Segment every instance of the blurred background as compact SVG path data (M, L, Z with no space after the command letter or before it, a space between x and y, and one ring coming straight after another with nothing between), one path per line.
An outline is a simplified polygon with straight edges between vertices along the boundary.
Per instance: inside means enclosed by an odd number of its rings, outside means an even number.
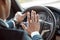
M18 3L18 5L24 8L26 8L37 5L38 6L42 5L45 6L51 6L55 7L60 8L60 7L59 3L60 5L60 0L16 0Z

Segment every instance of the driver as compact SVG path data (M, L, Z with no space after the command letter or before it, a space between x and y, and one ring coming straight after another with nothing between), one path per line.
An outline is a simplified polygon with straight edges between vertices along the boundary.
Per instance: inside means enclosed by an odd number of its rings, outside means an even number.
M20 23L23 19L24 21L25 16L27 16L28 27L26 27L22 22L21 24L23 29L27 31L28 33L32 38L32 40L43 40L41 35L39 33L40 27L39 20L38 22L39 18L39 15L37 14L36 13L33 9L31 12L31 19L30 16L30 12L25 12L27 13L22 14L22 17L20 14L19 16L17 12L14 18L16 18L7 22L6 21L6 20L10 13L11 1L12 0L0 0L0 21L3 20L3 22L7 23L8 24L7 28L11 28L15 26L16 23ZM16 19L16 20L15 21L15 19ZM0 24L1 24L1 23L0 22Z

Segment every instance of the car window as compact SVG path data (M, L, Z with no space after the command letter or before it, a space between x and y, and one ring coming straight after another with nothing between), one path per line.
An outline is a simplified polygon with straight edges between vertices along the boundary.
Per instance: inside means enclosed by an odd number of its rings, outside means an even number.
M59 7L60 1L60 0L16 0L19 6L20 6L26 9L27 8L33 6L38 6L42 5L47 6L53 6L59 8L60 6Z

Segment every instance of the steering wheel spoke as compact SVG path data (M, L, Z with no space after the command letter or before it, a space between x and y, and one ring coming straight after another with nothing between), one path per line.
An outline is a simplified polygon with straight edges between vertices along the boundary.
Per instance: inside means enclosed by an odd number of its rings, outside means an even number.
M43 36L45 33L51 31L49 30L42 30L41 36Z
M39 22L45 23L50 25L54 24L49 22L48 22L40 19Z

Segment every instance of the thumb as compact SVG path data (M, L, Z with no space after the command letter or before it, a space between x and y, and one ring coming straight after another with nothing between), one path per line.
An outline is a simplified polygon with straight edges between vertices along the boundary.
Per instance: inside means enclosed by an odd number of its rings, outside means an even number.
M17 12L16 15L22 15L22 12Z
M26 30L27 28L22 22L21 24L23 29Z
M25 18L26 17L26 13L22 14L22 17Z

